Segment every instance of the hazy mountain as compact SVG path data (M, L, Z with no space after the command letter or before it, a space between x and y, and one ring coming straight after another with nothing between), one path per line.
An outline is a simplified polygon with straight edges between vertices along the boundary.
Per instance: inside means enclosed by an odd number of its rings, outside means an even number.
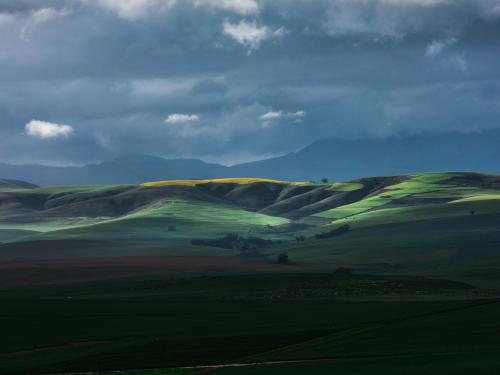
M222 177L263 177L288 180L317 180L323 177L333 180L342 180L366 176L387 175L395 175L415 172L468 171L500 173L500 131L492 131L479 134L455 134L406 138L371 139L367 140L325 140L316 142L297 152L270 159L227 167L194 159L166 159L158 157L139 155L123 156L110 161L78 167L52 167L33 165L18 165L0 164L0 176L4 178L24 180L44 186L52 185L136 183L166 179L213 178Z
M14 188L30 189L37 188L37 186L27 182L23 181L6 179L0 179L0 188Z
M227 167L215 164L211 164L195 159L166 159L158 157L139 155L130 155L104 162L80 167L51 167L36 165L19 165L0 164L0 177L27 180L43 186L55 185L96 184L116 184L137 183L165 179L178 179L224 177L227 173Z
M456 134L407 138L396 138L361 140L325 140L316 142L298 152L271 159L243 164L234 167L230 170L237 175L256 176L290 180L314 180L324 177L335 180L342 180L367 176L394 175L417 172L462 171L500 173L500 132L493 131L481 134Z

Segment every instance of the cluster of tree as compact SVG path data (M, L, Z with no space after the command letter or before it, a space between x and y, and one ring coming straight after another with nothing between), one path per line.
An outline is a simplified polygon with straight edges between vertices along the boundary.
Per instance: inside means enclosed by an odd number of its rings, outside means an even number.
M277 262L280 264L289 264L289 259L288 254L284 252L285 253L280 253L277 257Z
M335 270L334 274L337 275L347 276L352 275L352 270L348 268L344 267L340 267Z
M320 181L323 184L327 184L329 182L327 178L321 178ZM315 184L316 182L315 180L311 180L308 182L313 183Z
M350 230L350 225L346 224L339 227L324 233L320 233L315 235L316 240L317 239L325 239L339 236L345 233Z
M205 246L209 246L222 248L229 249L234 249L242 251L244 253L253 253L260 249L271 245L280 243L281 241L273 242L275 241L260 238L256 237L245 238L240 236L236 233L231 233L226 235L220 239L195 239L190 242L194 245Z

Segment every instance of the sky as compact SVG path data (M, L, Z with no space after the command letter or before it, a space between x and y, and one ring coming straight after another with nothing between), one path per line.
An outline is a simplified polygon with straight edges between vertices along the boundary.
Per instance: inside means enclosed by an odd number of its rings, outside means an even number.
M500 128L500 0L0 0L0 162L21 164L76 165L108 159L127 154L147 154L168 157L191 157L229 165L293 152L317 140L332 138L357 139L479 132Z

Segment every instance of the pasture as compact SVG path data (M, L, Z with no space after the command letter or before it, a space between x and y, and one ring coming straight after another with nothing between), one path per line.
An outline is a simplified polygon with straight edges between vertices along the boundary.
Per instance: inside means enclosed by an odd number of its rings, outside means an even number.
M412 277L294 273L280 275L272 274L167 278L160 276L133 280L2 289L0 313L3 338L0 343L0 372L4 374L161 368L173 368L233 363L280 362L273 365L209 370L228 372L238 371L255 373L287 368L286 361L304 361L296 369L325 367L330 371L338 364L332 359L339 359L341 368L357 357L362 362L388 357L401 361L408 355L415 359L434 358L441 362L444 351L491 360L491 353L500 351L500 342L494 333L500 328L497 317L500 312L500 303L467 284L435 279Z

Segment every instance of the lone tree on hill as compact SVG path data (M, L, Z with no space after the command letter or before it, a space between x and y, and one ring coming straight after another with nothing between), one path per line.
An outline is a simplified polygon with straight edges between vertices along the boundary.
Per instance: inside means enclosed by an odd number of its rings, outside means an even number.
M327 183L329 182L327 178L323 178L322 177L321 182L326 184Z

